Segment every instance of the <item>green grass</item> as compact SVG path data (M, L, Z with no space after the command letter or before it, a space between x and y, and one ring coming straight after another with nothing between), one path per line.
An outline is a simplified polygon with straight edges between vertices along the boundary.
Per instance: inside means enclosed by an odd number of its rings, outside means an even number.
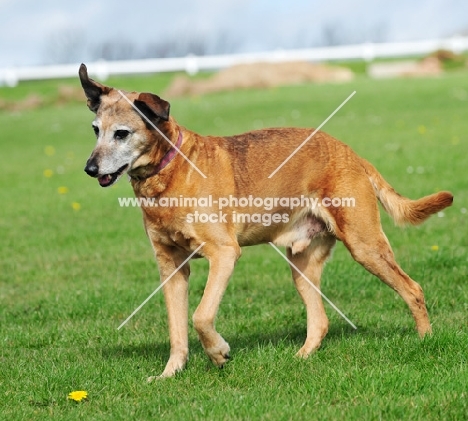
M464 419L468 418L467 363L468 329L468 228L468 136L466 74L455 73L435 79L373 81L363 77L345 85L308 85L260 91L242 91L171 101L173 114L186 126L203 134L232 134L270 125L317 127L354 89L358 93L323 129L352 146L358 153L371 161L400 193L413 198L446 188L455 194L455 205L418 228L399 229L382 213L384 228L401 266L424 287L434 332L432 337L419 341L408 308L396 294L361 268L339 244L323 275L323 291L359 328L355 332L327 305L331 326L322 348L305 362L292 357L305 340L305 313L284 261L268 245L245 249L221 306L216 326L231 345L233 358L223 370L213 367L205 356L194 331L190 331L191 356L187 369L174 378L147 384L145 377L161 373L168 357L168 331L162 294L158 294L119 332L116 327L157 287L159 280L151 248L145 236L138 209L118 208L117 197L133 195L125 178L111 189L102 189L82 171L94 143L89 112L84 103L51 104L29 112L0 112L2 170L1 177L0 308L0 420L49 419L63 420L236 419L306 420L315 419L412 419ZM18 89L0 89L0 98L23 98L33 91L52 99L60 81L22 84ZM120 88L160 92L169 82L168 76L111 79ZM190 311L194 310L202 294L208 268L206 261L193 261L190 288ZM77 405L66 398L72 390L87 390L90 399ZM54 173L49 179L43 175L47 169ZM65 194L58 193L61 186L68 189ZM71 203L79 203L80 209L74 210Z

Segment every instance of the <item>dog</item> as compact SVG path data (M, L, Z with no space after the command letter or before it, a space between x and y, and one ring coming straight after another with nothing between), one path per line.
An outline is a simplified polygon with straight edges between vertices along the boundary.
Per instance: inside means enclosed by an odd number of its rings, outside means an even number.
M161 282L171 277L163 288L167 310L170 338L170 357L160 377L171 377L186 366L188 358L188 286L190 257L209 260L209 274L202 298L193 315L193 323L205 352L215 365L222 367L230 357L230 346L215 329L214 323L220 303L242 247L265 243L286 247L294 283L307 309L307 336L297 355L305 358L319 347L328 330L328 321L319 291L322 269L337 240L343 243L357 262L397 292L408 305L421 338L432 332L422 288L403 271L396 262L390 245L381 227L378 201L398 224L420 224L431 215L451 205L454 199L450 192L439 192L413 201L398 194L371 164L359 156L349 147L320 130L285 163L285 159L311 134L311 130L296 128L262 129L231 137L202 136L183 127L170 115L170 104L155 94L119 91L88 78L87 67L83 63L78 71L89 109L96 115L92 125L98 142L86 164L85 171L103 187L111 185L127 172L136 198L141 199L144 226L157 260ZM337 198L353 198L355 206L324 206ZM156 206L149 200L183 201L185 206ZM258 203L268 203L270 219L259 213ZM303 206L292 207L300 199Z

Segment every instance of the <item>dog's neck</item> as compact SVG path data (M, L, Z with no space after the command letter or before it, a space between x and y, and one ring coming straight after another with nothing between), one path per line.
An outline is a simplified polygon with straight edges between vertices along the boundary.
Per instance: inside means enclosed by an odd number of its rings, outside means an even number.
M132 172L129 173L130 178L136 181L142 181L148 178L152 177L156 175L166 167L175 157L180 150L182 143L183 139L182 130L179 129L179 133L178 138L175 144L171 146L169 150L165 154L159 162L159 163L154 166L147 165L143 168L139 168L138 171Z

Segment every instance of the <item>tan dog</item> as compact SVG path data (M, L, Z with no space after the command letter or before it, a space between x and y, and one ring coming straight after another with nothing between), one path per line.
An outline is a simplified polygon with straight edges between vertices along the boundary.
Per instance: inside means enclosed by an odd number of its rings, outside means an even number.
M156 206L149 201L142 205L145 228L157 258L161 282L177 272L163 288L168 312L171 350L169 359L162 376L172 376L186 365L188 357L188 281L190 270L188 262L177 269L199 246L203 244L194 257L204 257L209 261L210 269L204 294L193 316L193 323L205 352L217 366L223 366L229 358L230 347L214 328L217 311L242 247L269 242L286 247L288 259L311 281L319 288L322 269L337 239L343 242L355 260L397 292L410 307L420 337L432 332L421 287L398 266L388 241L381 227L377 198L398 224L419 224L431 215L452 204L453 198L449 192L441 192L413 201L397 194L371 164L358 156L347 146L319 130L273 177L268 178L303 140L310 136L311 130L292 128L265 129L230 137L201 136L182 127L169 115L169 104L154 94L130 92L123 94L112 88L101 85L88 77L86 66L81 65L79 74L89 107L96 115L93 124L98 142L86 165L85 171L104 187L113 184L125 171L129 174L136 197L163 201L189 199L180 206ZM297 355L305 357L318 348L328 329L328 322L320 294L291 266L294 283L307 308L307 338ZM354 206L325 206L337 198L352 198ZM291 207L294 198L295 204L301 198L302 206ZM198 201L193 199L210 198L212 203ZM258 203L268 204L268 214L265 206L259 210ZM175 147L170 144L160 133L164 134Z

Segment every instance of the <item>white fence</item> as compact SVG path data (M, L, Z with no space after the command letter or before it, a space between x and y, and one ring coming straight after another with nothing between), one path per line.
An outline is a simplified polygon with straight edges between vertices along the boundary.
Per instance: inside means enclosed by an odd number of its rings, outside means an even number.
M237 64L260 62L312 61L316 62L339 60L362 59L368 61L378 58L417 56L428 54L439 49L451 50L455 53L461 53L468 50L468 37L451 37L453 38L400 43L368 43L356 45L338 46L291 50L280 50L267 52L209 56L190 56L178 58L147 59L126 61L100 61L88 64L88 70L91 75L104 81L109 75L184 71L190 74L194 74L201 70L211 70L225 68ZM0 84L13 87L23 80L35 80L77 77L79 64L59 65L11 68L0 69Z

